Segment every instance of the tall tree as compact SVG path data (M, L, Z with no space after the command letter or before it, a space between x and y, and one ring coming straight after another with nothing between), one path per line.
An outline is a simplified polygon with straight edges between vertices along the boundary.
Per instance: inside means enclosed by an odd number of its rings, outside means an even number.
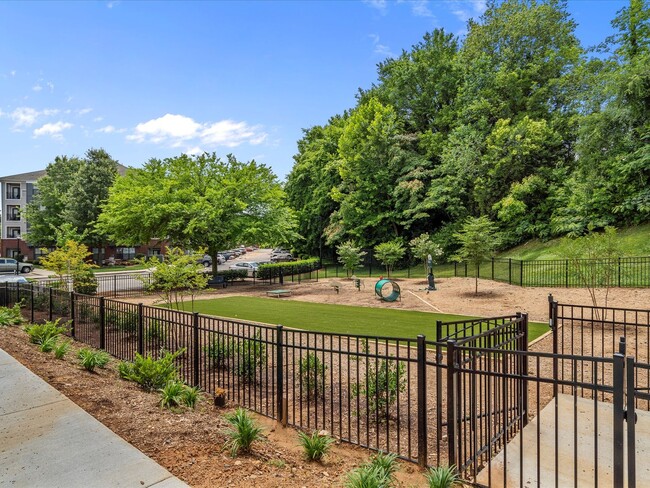
M230 154L224 162L214 154L205 153L197 156L183 155L162 160L152 159L140 169L130 169L125 176L117 178L102 209L97 226L98 231L105 234L114 242L125 245L135 245L157 238L168 239L172 244L191 249L206 248L215 263L218 251L246 242L275 244L296 238L294 216L285 203L285 194L271 169L254 161L243 163Z

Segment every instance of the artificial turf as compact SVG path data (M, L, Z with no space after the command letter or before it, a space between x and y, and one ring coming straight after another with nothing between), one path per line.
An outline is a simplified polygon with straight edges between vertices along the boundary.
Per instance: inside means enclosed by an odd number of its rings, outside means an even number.
M323 332L403 338L414 338L421 334L425 335L429 340L435 340L436 321L440 320L444 322L468 320L476 317L426 312L315 303L271 298L247 297L227 297L208 300L198 300L194 302L194 311L204 314L285 326L306 330ZM548 331L546 323L529 322L529 342Z

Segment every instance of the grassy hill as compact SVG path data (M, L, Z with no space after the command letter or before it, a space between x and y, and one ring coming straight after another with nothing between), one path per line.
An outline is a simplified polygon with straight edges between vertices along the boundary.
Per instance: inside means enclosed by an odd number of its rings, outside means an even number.
M566 257L561 252L561 239L554 239L549 241L533 240L506 251L499 253L497 257L526 260L562 259ZM650 224L618 230L618 234L623 252L623 256L650 256Z

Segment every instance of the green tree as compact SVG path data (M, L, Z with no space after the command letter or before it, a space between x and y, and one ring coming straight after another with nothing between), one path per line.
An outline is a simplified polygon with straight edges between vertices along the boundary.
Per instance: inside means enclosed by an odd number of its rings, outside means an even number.
M390 273L397 262L402 259L406 251L406 250L402 241L398 239L395 240L379 244L374 248L375 256L386 268L388 277L390 277Z
M243 163L230 154L224 162L214 154L204 153L196 156L183 155L162 160L152 159L139 169L130 169L125 176L117 178L99 218L97 229L117 244L134 246L158 238L168 239L172 244L189 249L206 248L214 263L219 250L231 248L243 242L255 242L273 245L294 240L296 236L294 214L285 204L285 194L271 169L254 161ZM216 265L212 270L216 275Z
M338 261L341 263L346 270L347 277L349 277L351 272L352 274L355 269L359 267L362 260L366 253L352 241L347 241L337 246Z
M69 239L53 251L41 257L40 262L44 268L55 273L59 280L58 285L63 288L67 287L67 277L71 277L73 281L73 288L75 292L89 294L95 293L97 288L97 281L92 273L91 269L96 266L88 263L87 260L92 254L85 244Z
M200 259L205 250L200 249L193 253L187 253L182 249L174 247L167 249L164 260L160 260L155 256L148 261L147 265L152 267L151 277L141 277L148 290L156 293L161 297L161 301L168 307L180 310L184 310L185 297L189 296L191 300L191 308L194 312L194 300L196 293L206 288L208 281L208 277L204 272ZM141 258L140 263L144 264L145 260Z
M444 254L442 248L435 242L431 238L428 233L424 233L419 236L412 239L409 243L410 248L413 255L415 257L421 261L423 265L425 274L428 273L428 256L431 256L432 260L432 264L437 264L438 260Z
M491 257L498 243L498 240L495 226L487 217L483 216L482 217L468 218L463 225L462 229L455 235L460 247L454 259L460 262L466 262L474 266L476 271L475 286L475 294L478 294L478 289L479 267L482 262Z

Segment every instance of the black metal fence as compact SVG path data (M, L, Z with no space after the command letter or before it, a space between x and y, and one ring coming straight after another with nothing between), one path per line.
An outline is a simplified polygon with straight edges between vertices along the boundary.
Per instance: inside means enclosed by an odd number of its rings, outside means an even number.
M521 260L498 258L494 258L475 267L466 263L453 263L453 275L457 277L476 277L498 281L521 286L540 287L584 287L588 285L595 287L650 287L650 257L628 257L613 259L582 259L574 261L566 259L556 260Z
M549 301L551 334L537 344L550 340L549 350L529 350L526 314L448 323L437 322L433 341L425 337L407 338L335 334L303 331L122 302L103 297L86 296L34 285L7 283L0 288L0 306L22 301L31 321L62 319L71 323L70 336L104 350L123 360L132 360L136 353L157 356L163 350L184 350L177 360L183 380L210 393L224 392L231 401L289 425L308 430L324 430L349 443L390 452L423 466L456 465L464 478L477 486L622 486L626 468L628 486L632 486L637 473L646 473L650 460L635 453L645 447L632 422L625 421L637 415L646 422L650 396L648 392L647 335L649 310L598 309ZM625 337L625 342L612 341L610 334ZM617 447L627 440L628 452ZM627 360L620 346L626 344Z

